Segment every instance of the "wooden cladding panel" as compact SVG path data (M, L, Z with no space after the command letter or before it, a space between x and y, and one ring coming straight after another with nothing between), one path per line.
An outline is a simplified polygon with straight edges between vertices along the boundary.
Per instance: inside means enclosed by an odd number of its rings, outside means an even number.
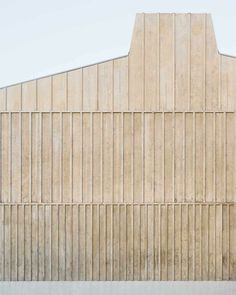
M234 79L236 72L236 58L223 55L218 52L215 35L211 18L209 14L152 13L150 14L137 14L135 21L130 50L127 56L118 58L58 74L52 75L0 89L0 110L17 111L50 111L161 111L235 111L235 105L236 89Z
M234 180L235 174L235 114L231 112L131 112L19 112L2 112L1 117L1 124L2 128L1 137L1 202L66 203L80 202L113 203L132 202L137 203L168 202L235 202L235 196Z
M0 272L1 280L124 280L235 280L236 240L235 222L236 208L234 204L221 204L160 204L138 205L125 204L115 205L105 204L67 205L21 205L0 205L0 212L1 223L0 232L1 253L0 258Z

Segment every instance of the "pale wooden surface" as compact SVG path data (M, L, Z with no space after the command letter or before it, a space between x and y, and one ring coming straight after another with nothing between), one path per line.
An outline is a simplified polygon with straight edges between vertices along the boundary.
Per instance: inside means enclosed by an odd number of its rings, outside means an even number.
M2 153L1 172L2 170L1 202L6 203L113 203L152 203L161 202L174 203L215 202L235 202L235 195L234 177L236 169L235 162L235 112L137 112L1 112L0 119L2 124L1 141Z
M130 51L127 56L70 71L41 78L0 89L0 280L235 280L236 276L235 159L236 58L226 56L218 53L211 17L206 14L137 14L135 23Z
M4 252L0 259L1 280L236 280L236 270L233 262L236 258L236 238L235 234L236 204L161 204L136 205L128 204L112 205L108 204L32 205L0 205L0 245Z
M0 89L0 110L15 111L68 111L137 111L154 111L158 110L167 111L177 110L182 111L234 111L236 107L236 87L234 80L236 73L236 58L220 54L218 51L211 17L207 14L160 14L137 14L129 53L127 56L70 71L41 78Z

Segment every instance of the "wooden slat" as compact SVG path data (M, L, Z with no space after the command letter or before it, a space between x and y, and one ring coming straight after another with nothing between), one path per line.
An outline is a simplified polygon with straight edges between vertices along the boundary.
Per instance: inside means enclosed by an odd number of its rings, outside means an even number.
M174 108L177 110L189 110L190 104L189 100L190 94L190 14L176 14L175 17L175 33L174 31L175 37L175 66L174 64L175 70L175 104Z
M160 28L160 69L160 110L174 110L174 14L160 14L160 24L159 22Z
M113 70L113 86L113 109L119 111L129 110L128 109L128 57L124 57L124 58L115 59L114 61Z
M113 61L107 61L109 62L105 62L98 65L98 110L102 110L104 111L113 109Z
M51 110L53 106L52 103L52 77L44 77L46 78L42 78L36 81L37 85L37 110L43 111L47 111Z
M68 83L67 88L68 86L68 110L82 110L82 71L83 70L79 69L77 70L76 70L68 72L67 83Z
M129 56L129 110L140 110L144 108L144 69L145 59L144 50L145 18L145 14L137 14L136 16L134 30L133 34L133 38L131 42L131 50Z
M52 108L57 111L59 111L68 110L67 91L67 73L64 73L60 74L53 76L52 83Z
M190 71L190 110L204 110L205 106L205 50L206 44L205 27L206 23L204 14L191 14L190 35L191 40L190 53L190 60L191 64Z

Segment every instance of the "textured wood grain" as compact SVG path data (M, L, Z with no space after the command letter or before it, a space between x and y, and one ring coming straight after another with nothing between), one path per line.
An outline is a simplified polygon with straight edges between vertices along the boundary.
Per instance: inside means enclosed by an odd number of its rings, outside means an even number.
M119 58L59 74L37 79L0 89L0 110L17 111L46 111L50 110L57 111L98 111L156 111L160 110L169 111L177 110L182 111L235 111L235 105L236 89L234 79L236 72L236 58L220 54L217 47L211 16L207 14L166 14L137 14L135 21L129 54Z
M235 265L236 253L235 244L236 236L234 223L236 209L234 204L162 204L136 205L127 204L113 205L96 204L74 205L0 205L1 221L0 233L6 238L1 239L1 245L5 250L4 260L1 260L1 280L126 280L235 280Z
M233 112L94 112L45 112L41 113L21 112L1 112L1 116L3 127L1 136L2 150L2 156L1 169L2 173L1 202L8 203L31 203L82 203L121 203L125 202L143 203L164 202L171 203L185 202L189 203L200 202L235 202L234 176L236 171L235 160L235 116ZM38 130L42 124L42 132Z

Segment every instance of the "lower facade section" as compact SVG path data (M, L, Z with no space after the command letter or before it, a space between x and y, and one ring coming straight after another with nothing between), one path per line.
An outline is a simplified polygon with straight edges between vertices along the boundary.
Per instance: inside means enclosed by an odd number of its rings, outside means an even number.
M236 280L236 204L228 204L154 204L138 205L124 204L120 205L102 204L85 204L81 205L37 204L14 205L8 204L0 205L0 280L83 280L123 280Z

